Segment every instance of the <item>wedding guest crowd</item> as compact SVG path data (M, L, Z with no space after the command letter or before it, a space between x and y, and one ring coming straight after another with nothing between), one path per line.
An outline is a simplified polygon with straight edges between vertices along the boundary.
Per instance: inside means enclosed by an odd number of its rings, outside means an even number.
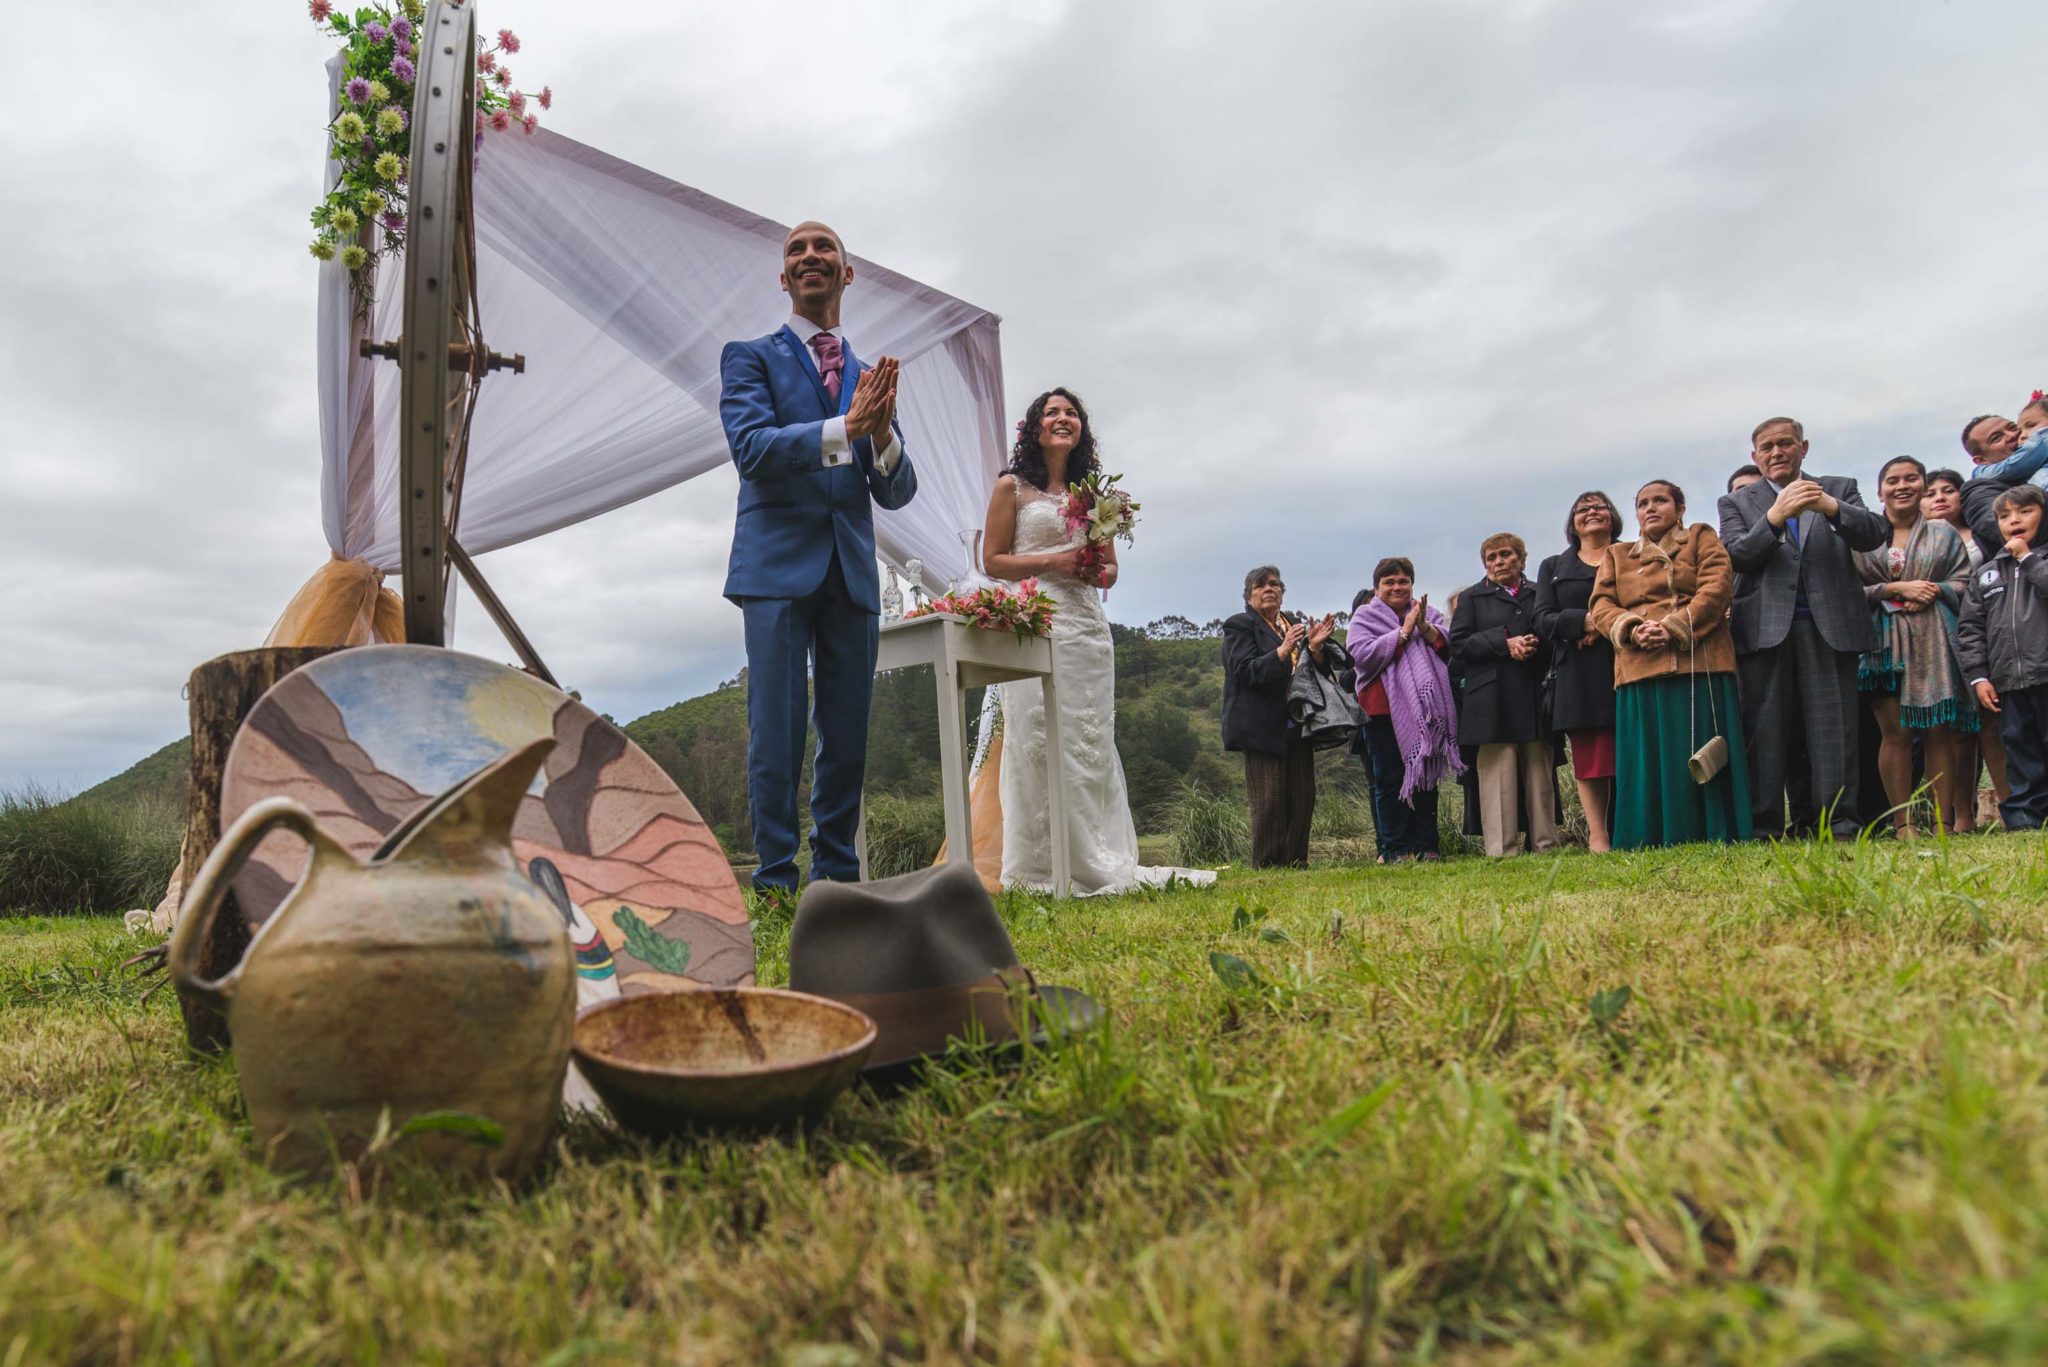
M1365 765L1382 863L1439 857L1437 787L1451 778L1466 786L1466 828L1494 858L1560 843L1557 768L1569 762L1590 850L1829 834L1851 840L1878 811L1899 838L1918 837L1926 805L1947 832L2048 825L2048 557L2035 554L2048 504L2048 399L2037 393L2017 419L1980 415L1961 429L1969 476L1899 455L1876 469L1873 510L1853 477L1808 469L1809 439L1797 419L1773 416L1752 430L1750 459L1729 475L1715 524L1686 521L1686 495L1673 481L1652 478L1634 493L1632 535L1613 499L1596 489L1578 495L1565 514L1564 549L1544 558L1532 583L1522 537L1499 531L1478 547L1484 577L1450 597L1448 618L1417 593L1414 561L1396 554L1379 560L1343 634L1362 718L1354 748ZM1278 569L1262 565L1246 577L1246 610L1225 623L1225 747L1245 752L1257 864L1305 862L1314 791L1314 754L1291 732L1284 699L1302 653L1332 649L1330 625L1284 618Z

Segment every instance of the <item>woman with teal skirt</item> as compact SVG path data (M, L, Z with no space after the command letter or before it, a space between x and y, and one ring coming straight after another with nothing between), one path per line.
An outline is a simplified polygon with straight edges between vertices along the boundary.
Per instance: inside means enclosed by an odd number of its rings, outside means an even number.
M1616 782L1613 811L1613 847L1631 849L1704 841L1736 842L1751 837L1750 799L1736 687L1736 659L1726 620L1735 582L1731 561L1714 529L1703 523L1685 527L1683 491L1667 480L1645 484L1634 501L1640 534L1611 544L1597 573L1588 611L1590 625L1614 645L1616 694Z

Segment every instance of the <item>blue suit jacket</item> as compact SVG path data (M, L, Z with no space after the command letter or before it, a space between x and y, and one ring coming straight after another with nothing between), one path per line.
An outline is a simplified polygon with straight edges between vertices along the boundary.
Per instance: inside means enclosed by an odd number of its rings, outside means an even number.
M852 461L830 469L823 464L821 429L829 418L845 414L864 365L846 348L840 402L830 401L808 349L787 326L760 339L727 343L721 358L721 417L731 454L741 478L736 525L724 594L736 602L744 597L800 598L821 586L836 552L848 595L872 613L880 610L872 505L894 510L907 504L916 492L915 472L906 449L888 477L876 472L871 440L851 442Z

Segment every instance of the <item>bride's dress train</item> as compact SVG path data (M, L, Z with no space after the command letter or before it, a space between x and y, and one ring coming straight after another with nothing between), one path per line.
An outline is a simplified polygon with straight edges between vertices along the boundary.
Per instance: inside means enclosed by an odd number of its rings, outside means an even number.
M1057 602L1051 632L1061 715L1062 754L1060 762L1073 889L1077 896L1111 893L1173 881L1214 882L1214 872L1139 865L1136 832L1114 733L1114 649L1098 590L1067 575L1043 575L1038 585ZM1037 679L1000 685L1004 746L999 775L1003 827L1002 884L1048 891L1052 885L1049 796L1046 787L1046 735L1043 690ZM1019 486L1014 551L1027 556L1070 549L1080 544L1080 532L1070 533L1060 512L1060 499Z

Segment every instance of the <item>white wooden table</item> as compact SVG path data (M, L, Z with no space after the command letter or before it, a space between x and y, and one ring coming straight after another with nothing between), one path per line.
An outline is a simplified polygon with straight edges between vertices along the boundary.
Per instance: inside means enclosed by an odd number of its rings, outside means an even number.
M1062 746L1051 642L1046 637L1019 638L1013 631L978 628L957 615L936 614L884 624L880 629L876 673L924 664L934 667L948 861L973 864L968 752L964 716L966 690L1030 677L1040 679L1044 691L1047 775L1054 896L1065 898L1071 892L1070 855L1060 765ZM862 879L868 876L864 814L857 842ZM1004 763L1020 762L1023 755L1005 750Z

